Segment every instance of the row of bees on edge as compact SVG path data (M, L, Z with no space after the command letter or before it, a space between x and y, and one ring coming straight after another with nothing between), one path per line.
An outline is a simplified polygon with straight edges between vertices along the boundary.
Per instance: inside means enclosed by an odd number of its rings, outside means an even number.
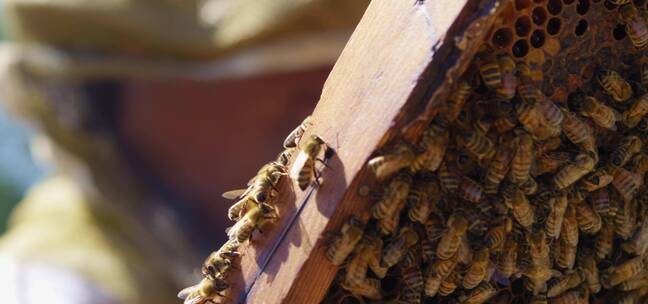
M219 249L208 256L201 268L203 279L196 285L186 288L179 292L178 296L186 304L221 303L226 297L225 292L231 287L226 278L233 267L233 260L240 256L238 249L241 244L252 239L253 232L262 228L267 223L275 220L277 216L274 205L274 201L278 194L277 186L283 176L288 176L295 181L302 191L306 190L313 182L320 184L318 173L315 168L316 161L326 165L326 160L332 156L333 152L318 135L313 135L301 142L302 136L307 128L312 124L309 116L294 130L290 133L283 143L284 149L275 160L264 165L248 183L247 188L229 191L223 194L223 198L237 200L228 210L228 218L237 223L226 230L229 240ZM288 172L289 159L295 151L299 151L297 157ZM323 159L318 157L324 152Z
M589 303L590 299L604 298L621 303L642 303L648 293L648 219L646 215L648 195L640 192L648 166L644 145L648 127L648 70L645 65L634 80L624 79L617 71L600 69L588 85L570 95L566 103L555 104L538 89L542 85L531 76L542 72L509 57L481 50L473 62L475 84L459 80L450 96L415 145L401 141L378 152L367 164L382 186L373 191L376 200L371 210L372 217L367 224L351 216L327 250L327 258L342 269L338 274L337 284L358 302L411 303L446 301L450 303L512 303Z

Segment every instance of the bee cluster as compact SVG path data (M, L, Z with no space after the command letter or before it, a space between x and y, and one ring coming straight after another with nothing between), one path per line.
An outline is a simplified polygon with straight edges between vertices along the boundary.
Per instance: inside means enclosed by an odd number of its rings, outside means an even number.
M330 158L332 152L319 136L313 135L300 144L300 139L310 123L310 116L288 135L283 144L284 150L278 155L277 159L264 165L248 183L247 188L229 191L223 194L223 198L238 200L228 209L228 218L236 223L226 231L229 239L222 247L208 256L201 268L203 279L196 285L184 289L177 295L187 304L222 303L230 286L227 279L229 273L233 268L234 260L241 255L238 251L239 246L252 238L254 231L260 230L267 223L276 219L275 200L278 194L277 186L283 176L288 176L296 182L299 188L303 191L314 182L319 185L319 178L318 173L315 169L315 162L319 161L325 164L325 160L317 158L324 149L324 159ZM287 171L290 158L295 151L300 152L292 165L290 172Z
M450 95L415 142L396 137L367 162L377 181L371 219L366 223L351 216L326 251L326 258L341 269L324 302L345 303L646 303L648 299L648 196L643 185L648 167L648 147L644 146L648 137L648 58L645 48L648 43L648 13L645 1L615 0L516 0L505 10L461 79L455 82Z

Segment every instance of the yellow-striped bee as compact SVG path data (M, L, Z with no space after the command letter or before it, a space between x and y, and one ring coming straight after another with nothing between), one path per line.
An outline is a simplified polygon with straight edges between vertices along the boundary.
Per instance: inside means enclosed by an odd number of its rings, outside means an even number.
M346 222L345 222L340 231L341 235L336 238L326 252L326 256L334 265L338 266L342 264L358 243L362 238L364 229L364 225L360 220L353 216Z
M479 72L485 85L491 89L497 90L498 88L502 87L502 76L499 63L494 56L483 56L483 58L480 58L478 65Z
M480 304L484 303L493 297L497 293L497 289L491 283L487 282L483 282L472 291L470 293L467 297L462 303L467 304Z
M582 153L577 155L575 160L573 164L569 164L561 169L553 178L554 185L558 190L563 189L571 185L593 170L596 163L595 157L592 157L590 153Z
M368 161L368 166L374 173L377 179L380 180L412 165L416 158L414 151L406 144L402 144L397 146L394 150L386 154L377 156Z
M627 4L629 5L624 5L619 8L619 13L621 17L625 23L625 28L628 35L634 46L639 49L645 47L648 43L648 24L646 24L645 18L639 10L632 4Z
M395 265L400 262L410 248L418 242L419 238L418 234L412 229L408 227L402 227L399 232L397 236L390 242L386 246L382 258L381 263L383 267L391 267Z
M468 228L469 224L465 217L458 215L452 215L448 220L448 225L441 238L437 247L437 258L444 260L448 259L454 255L457 251L461 243L462 239Z
M467 101L469 99L472 92L472 87L465 81L460 81L457 86L448 99L446 106L445 111L440 113L441 119L446 123L452 123L456 120Z
M531 166L534 160L533 143L533 139L527 134L522 134L513 140L513 145L516 149L515 154L512 160L511 169L511 178L513 182L519 185L527 181L530 172Z
M550 210L549 216L547 218L545 224L545 229L547 236L554 239L558 239L561 233L563 223L565 214L567 208L568 202L567 196L564 193L555 197L552 197L549 202Z
M200 283L182 290L178 293L178 297L184 301L184 304L199 304L216 303L216 299L224 297L223 291L227 290L229 288L229 284L223 279L219 277L214 278L206 277L201 280Z
M412 164L412 168L417 171L420 170L436 171L439 167L444 157L449 139L449 134L448 130L432 122L424 132L420 140L417 145L417 149L420 151Z
M267 204L252 204L247 210L244 216L232 227L228 228L227 233L231 241L232 240L237 240L240 244L251 238L253 231L260 228L262 226L268 221L276 218L275 211L273 207Z
M499 97L504 99L509 100L515 97L516 91L517 86L518 88L518 80L516 76L516 63L510 56L506 55L499 55L498 58L498 63L500 68L501 78L501 86L495 89L496 93Z
M616 71L610 70L605 70L598 74L597 78L599 83L607 94L611 96L615 101L620 102L624 102L628 100L632 97L633 93L632 88L628 82L619 75Z
M616 123L620 118L620 114L613 109L602 103L595 98L590 96L586 96L582 101L580 112L582 115L590 118L598 125L604 128L612 130L616 130Z
M319 159L317 158L324 146L327 153L329 150L324 141L317 135L311 135L302 146L297 157L294 162L290 172L290 177L297 182L300 189L305 190L310 185L313 180L319 185L319 175L315 168L315 161L319 161L325 164L325 160Z
M645 270L645 264L643 256L639 256L628 260L617 266L613 266L607 270L607 272L602 283L607 288L616 286L630 279L641 272Z
M644 94L624 112L623 111L622 120L624 125L629 128L633 128L639 124L642 118L644 118L648 112L648 94Z
M574 271L566 274L558 278L558 280L548 288L547 296L551 298L556 297L569 290L576 287L582 283L583 279L579 272Z
M208 276L214 278L218 276L224 277L232 265L232 260L240 255L236 250L238 247L238 242L233 240L229 240L218 250L209 255L203 264L201 271L202 270L203 275Z

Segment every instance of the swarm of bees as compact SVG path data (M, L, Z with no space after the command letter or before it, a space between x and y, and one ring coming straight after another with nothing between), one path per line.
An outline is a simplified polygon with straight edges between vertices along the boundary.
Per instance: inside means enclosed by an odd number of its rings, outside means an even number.
M302 191L307 189L313 182L319 185L320 178L315 166L316 161L326 165L326 159L332 156L332 151L318 135L312 135L302 141L302 136L311 123L309 116L294 130L288 135L283 144L284 150L278 155L277 159L263 166L248 183L247 188L229 191L223 194L224 198L237 200L228 210L228 218L236 222L233 226L227 229L229 240L218 250L209 255L201 268L203 279L196 285L184 289L177 295L187 304L221 303L227 299L226 292L229 288L228 275L234 267L234 260L241 255L237 250L241 244L247 241L252 241L253 233L262 229L266 223L274 221L277 217L275 206L279 183L283 176L288 176L294 180ZM295 151L299 152L288 173L288 167L290 158ZM324 149L324 159L319 158ZM349 227L349 233L357 227ZM357 235L362 236L362 228Z
M556 63L547 58L544 66L508 50L483 45L461 79L455 82L450 95L414 143L397 137L376 153L366 164L376 177L375 200L368 223L351 216L327 250L326 257L341 269L324 302L351 303L648 303L648 193L644 192L644 182L648 168L648 90L648 53L642 49L648 45L648 12L643 1L550 1L549 5L560 5L582 16L589 10L618 22L626 44L634 55L619 65L612 61L614 57L588 61L579 52L570 52L581 61L571 70L584 66L591 72L569 83L566 94L551 90L542 74L550 71L555 82ZM515 5L539 6L548 1L515 1Z

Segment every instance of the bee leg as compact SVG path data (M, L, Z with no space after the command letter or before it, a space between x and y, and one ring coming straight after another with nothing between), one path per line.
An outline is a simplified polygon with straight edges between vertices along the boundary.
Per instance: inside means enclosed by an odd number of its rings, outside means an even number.
M313 165L312 168L312 169L314 177L314 181L318 188L321 187L320 177L321 177L319 173L317 171Z
M318 161L327 168L330 169L332 168L327 164L325 160L317 158L314 160Z

